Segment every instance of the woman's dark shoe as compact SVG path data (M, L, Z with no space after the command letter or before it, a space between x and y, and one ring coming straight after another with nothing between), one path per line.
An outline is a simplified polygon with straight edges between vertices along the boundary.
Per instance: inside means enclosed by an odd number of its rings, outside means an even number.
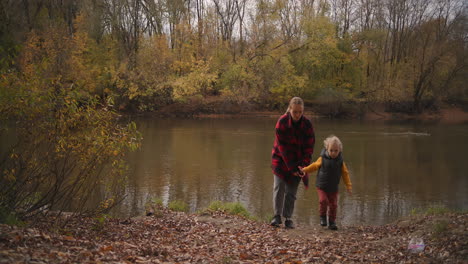
M325 216L320 216L320 225L323 226L327 226L327 217Z
M270 224L272 226L278 227L281 223L282 225L281 216L279 215L275 215L272 220Z
M331 230L337 230L338 229L335 222L330 221L329 224L328 228Z
M289 229L293 229L294 227L293 221L289 219L288 218L285 222L285 228Z

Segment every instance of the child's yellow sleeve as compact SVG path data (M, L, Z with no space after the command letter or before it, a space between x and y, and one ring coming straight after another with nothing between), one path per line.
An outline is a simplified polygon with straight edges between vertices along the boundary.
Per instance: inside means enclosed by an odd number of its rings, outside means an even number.
M320 156L317 160L308 166L304 168L303 169L304 172L309 173L313 172L319 169L321 165L322 161L322 159Z
M343 162L342 169L342 177L347 189L350 190L352 190L352 184L349 176L349 172L347 167L345 163L346 162Z

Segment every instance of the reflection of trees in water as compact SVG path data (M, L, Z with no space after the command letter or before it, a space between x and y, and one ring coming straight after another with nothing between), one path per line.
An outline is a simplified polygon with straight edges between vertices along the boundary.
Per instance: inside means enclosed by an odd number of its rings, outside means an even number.
M165 204L174 200L184 200L193 211L207 207L211 201L241 202L251 213L260 217L272 214L272 176L270 166L270 158L275 120L262 120L168 120L144 121L139 128L144 137L142 150L129 156L135 172L130 179L129 196L124 206L134 207L133 212L142 211L145 200L148 195L162 198ZM354 192L353 196L346 195L342 186L339 199L338 220L344 224L383 224L410 213L412 209L441 202L448 207L462 208L468 199L462 190L466 190L467 181L463 175L468 168L466 163L454 160L453 149L459 149L465 137L461 132L453 134L449 128L431 126L415 126L391 124L365 124L354 122L319 121L316 125L317 135L316 149L313 159L317 158L324 137L334 132L344 142L344 156L350 170ZM305 191L302 185L299 189L295 216L302 224L318 224L318 201L315 189L315 174L311 174L310 189ZM415 134L402 134L401 131L426 132L431 136L419 136Z
M363 196L358 195L358 200L344 203L351 210L355 210L358 218L384 223L399 216L408 214L413 208L442 203L450 207L454 205L450 201L453 196L454 183L462 179L462 187L466 188L466 182L463 178L459 166L451 160L453 156L449 155L451 145L455 145L457 140L439 135L440 128L427 127L434 131L430 136L421 136L417 133L389 133L385 136L378 136L377 131L374 137L367 136L365 140L350 138L347 150L352 149L352 153L346 156L352 165L353 181L356 192L367 194ZM408 127L389 127L388 129L399 129L408 130ZM413 128L408 131L417 131L419 128Z
M145 137L142 150L132 157L132 163L137 164L134 177L139 179L134 183L139 188L149 182L152 187L150 191L161 195L165 204L172 200L178 199L187 202L192 210L208 206L210 202L215 200L228 201L238 201L249 204L253 202L248 195L253 192L248 189L259 185L253 182L262 177L255 177L256 171L262 169L253 165L265 150L255 147L256 136L252 137L240 131L235 127L230 127L229 123L217 124L207 120L201 121L188 120L183 125L161 120L161 124L147 125L143 127L142 132ZM150 179L143 177L150 170L154 176ZM161 149L165 154L159 154Z

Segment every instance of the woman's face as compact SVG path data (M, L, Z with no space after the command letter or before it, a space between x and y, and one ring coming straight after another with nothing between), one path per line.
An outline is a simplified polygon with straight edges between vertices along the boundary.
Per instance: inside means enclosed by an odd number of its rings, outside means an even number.
M297 122L302 116L303 115L304 107L303 105L296 104L292 104L292 106L290 110L291 118L292 116L293 121Z

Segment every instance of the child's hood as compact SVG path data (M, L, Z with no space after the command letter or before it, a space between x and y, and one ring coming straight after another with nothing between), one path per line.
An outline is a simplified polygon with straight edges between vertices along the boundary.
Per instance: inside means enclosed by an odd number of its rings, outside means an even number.
M320 153L320 156L323 157L324 156L328 158L330 158L328 154L328 153L327 149L323 148L322 149Z

